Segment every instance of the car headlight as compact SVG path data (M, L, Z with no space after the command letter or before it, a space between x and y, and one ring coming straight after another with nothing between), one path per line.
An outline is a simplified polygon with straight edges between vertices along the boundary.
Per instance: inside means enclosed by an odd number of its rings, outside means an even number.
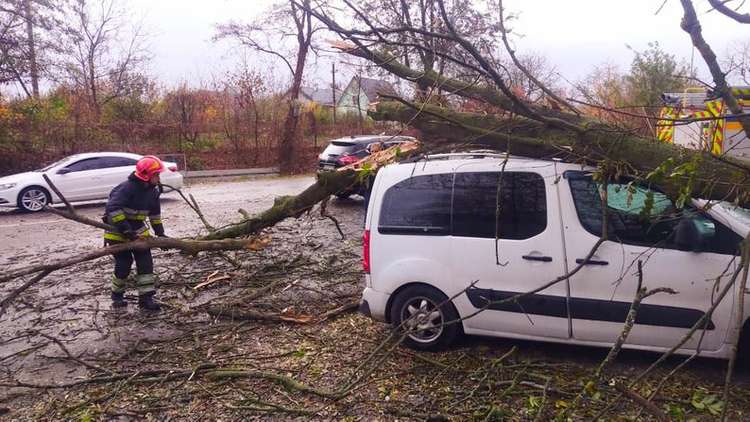
M16 183L8 183L6 184L0 184L0 191L10 189L16 186L18 184Z

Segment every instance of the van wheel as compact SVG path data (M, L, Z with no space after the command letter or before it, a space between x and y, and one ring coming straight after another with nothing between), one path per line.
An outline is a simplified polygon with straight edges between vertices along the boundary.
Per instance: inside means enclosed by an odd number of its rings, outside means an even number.
M444 294L433 288L422 285L415 285L405 289L396 296L391 307L391 320L395 328L405 333L404 343L409 347L417 350L436 351L446 348L456 339L461 332L461 323L458 319L458 314L453 305Z

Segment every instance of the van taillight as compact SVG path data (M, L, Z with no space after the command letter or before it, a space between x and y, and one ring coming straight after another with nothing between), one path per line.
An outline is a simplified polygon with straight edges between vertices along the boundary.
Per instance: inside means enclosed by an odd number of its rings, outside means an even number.
M363 236L363 269L365 273L370 274L370 230L365 230Z
M178 169L177 165L173 165L168 168L171 172L175 172L179 170Z

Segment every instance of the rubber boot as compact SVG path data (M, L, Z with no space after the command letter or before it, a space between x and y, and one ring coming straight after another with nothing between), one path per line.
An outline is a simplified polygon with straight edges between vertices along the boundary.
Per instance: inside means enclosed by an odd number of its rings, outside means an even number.
M161 311L161 306L156 302L153 299L155 292L151 292L139 295L138 304L139 308L150 311Z
M124 298L124 292L112 292L111 294L112 306L114 308L121 308L127 306L127 303Z

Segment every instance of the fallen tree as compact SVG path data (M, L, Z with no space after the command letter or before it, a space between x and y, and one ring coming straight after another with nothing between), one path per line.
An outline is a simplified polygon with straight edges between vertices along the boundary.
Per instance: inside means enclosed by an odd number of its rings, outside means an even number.
M155 248L180 250L193 256L201 252L213 252L262 249L269 243L269 239L255 235L265 228L270 227L289 217L298 217L334 194L347 189L384 165L402 157L407 157L418 152L421 146L419 142L408 142L381 151L334 172L318 174L315 183L298 195L277 197L272 207L254 217L247 218L239 223L215 229L205 220L194 198L192 203L182 195L185 200L199 216L209 231L209 235L196 239L181 239L162 237L140 239L124 243L111 245L88 252L57 260L11 270L0 274L0 285L10 282L24 276L36 274L33 278L14 290L0 301L0 317L4 314L9 304L21 294L53 272L68 267L125 251L134 250L145 250ZM67 211L47 207L48 211L65 218L87 225L106 230L117 230L108 224L93 220L79 214L49 178L45 177L47 183L66 205ZM246 239L236 239L241 237L250 237Z
M576 133L566 129L560 129L523 117L508 118L470 113L463 113L425 104L415 104L402 100L378 103L377 110L369 114L375 119L408 122L423 131L425 140L439 140L462 141L470 145L488 147L520 156L545 159L556 158L595 166L604 163L614 174L639 178L655 182L666 193L676 198L685 193L685 186L690 186L692 196L708 199L732 201L744 206L750 206L750 168L744 163L730 159L716 159L707 152L684 148L676 145L643 138L593 121L586 125L584 132ZM653 172L661 167L665 170L660 173Z
M462 67L465 74L460 80L433 71L410 68L389 52L406 46L422 52L426 47L389 37L395 34L406 36L424 31L416 27L386 28L376 26L377 20L347 1L349 7L363 24L365 28L343 28L324 5L313 9L312 14L345 41L332 44L344 53L367 60L400 78L456 96L483 102L499 110L498 114L460 113L446 107L412 103L396 97L388 97L392 102L381 102L370 115L377 120L399 121L418 127L426 135L423 140L428 149L441 141L460 142L487 146L514 154L536 158L558 157L570 161L599 165L606 161L609 168L615 167L613 174L645 178L657 183L675 197L691 195L708 199L733 201L744 206L750 205L748 194L750 165L728 157L717 157L703 151L691 150L639 136L631 129L615 126L575 112L567 112L525 102L514 94L496 66L455 29L442 1L437 1L445 31L428 35L455 43L455 49L467 53L473 61L460 61L457 53L443 52L443 56ZM690 1L682 1L685 10L684 27L708 64L719 93L734 113L739 113L736 103L712 52L700 35L700 27ZM749 117L738 114L738 119L747 132Z
M347 3L368 26L367 30L346 29L326 13L326 8L297 3L347 41L333 43L334 47L349 55L365 59L402 79L496 107L500 112L496 114L458 112L444 106L413 102L387 95L368 113L374 120L399 122L421 129L426 151L458 143L469 149L474 146L490 148L520 156L545 159L555 158L603 168L612 176L626 176L656 184L670 196L683 202L692 197L733 202L744 207L750 206L750 164L725 156L715 156L706 151L689 149L638 135L634 130L617 126L583 115L567 104L568 112L525 102L514 95L492 64L469 42L450 25L450 19L442 9L442 17L446 25L447 33L430 35L452 40L476 60L472 63L462 63L467 71L476 74L475 78L455 79L431 70L426 71L410 68L385 50L399 44L388 42L386 35L415 28L390 29L376 27L362 11ZM279 197L271 208L255 216L247 218L207 235L202 239L211 240L251 235L284 219L298 215L329 196L352 185L358 177L357 172L348 170L318 176L318 180L298 195ZM736 104L717 65L709 66L722 96L733 111L737 112ZM698 45L702 40L696 19L687 11L685 29ZM707 61L711 60L710 49L704 42L699 46ZM750 118L739 116L739 121L747 128ZM381 51L372 44L385 46Z
M334 172L321 172L316 175L316 182L297 195L277 197L272 207L255 216L246 218L239 222L216 230L202 238L202 240L213 240L238 237L254 234L265 228L270 227L287 218L298 216L312 208L318 203L337 193L348 189L372 172L376 172L382 166L400 159L411 156L419 152L421 145L417 142L408 142L379 152L348 166L341 168Z

